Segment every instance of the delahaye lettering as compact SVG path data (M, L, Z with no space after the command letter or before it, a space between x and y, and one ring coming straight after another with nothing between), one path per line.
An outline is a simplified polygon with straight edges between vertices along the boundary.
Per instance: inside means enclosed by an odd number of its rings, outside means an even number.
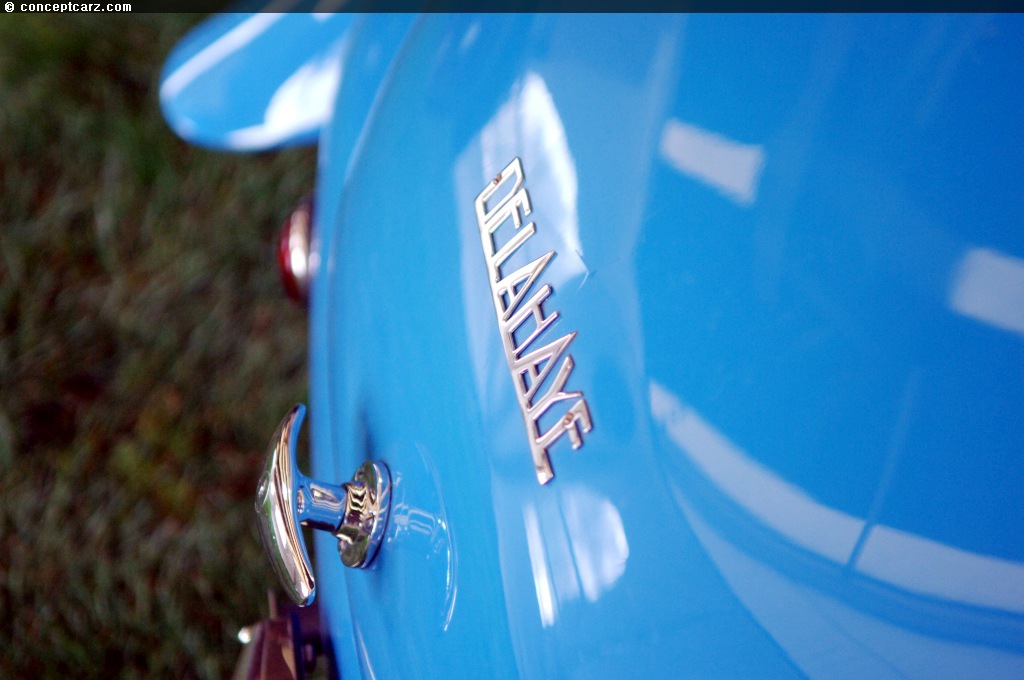
M556 253L551 251L508 274L502 275L502 266L538 231L535 222L523 222L533 211L525 180L521 160L517 157L479 193L475 201L475 213L487 266L491 291L502 343L524 421L538 481L544 485L554 477L548 449L566 434L574 450L583 446L583 434L592 431L591 412L581 391L565 390L575 364L568 349L578 334L574 331L528 351L554 323L560 314L556 311L547 316L543 306L553 292L551 285L543 284L530 296L531 291ZM540 419L551 407L564 402L572 402L561 418L544 432L540 432ZM511 219L514 234L498 247L495 242L496 234ZM523 339L517 342L516 333L532 317L535 328ZM509 183L513 186L494 201L495 194Z

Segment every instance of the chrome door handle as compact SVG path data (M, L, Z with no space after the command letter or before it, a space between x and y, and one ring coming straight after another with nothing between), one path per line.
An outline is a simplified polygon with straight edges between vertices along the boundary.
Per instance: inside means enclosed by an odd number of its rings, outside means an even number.
M376 556L386 528L390 504L390 472L382 461L366 461L357 471L352 480L339 486L310 479L298 470L296 459L296 443L306 408L299 403L288 412L271 441L258 487L255 506L261 538L270 561L289 597L301 607L310 604L315 598L316 586L301 527L306 526L333 533L339 540L338 548L342 562L349 567L364 568L370 565Z

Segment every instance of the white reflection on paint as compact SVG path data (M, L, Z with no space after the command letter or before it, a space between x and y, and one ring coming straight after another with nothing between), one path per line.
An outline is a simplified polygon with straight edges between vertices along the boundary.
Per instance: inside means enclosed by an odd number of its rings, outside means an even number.
M230 55L246 46L286 15L269 13L258 13L247 19L197 53L181 65L165 79L160 88L160 99L167 100L176 96L195 79Z
M278 143L295 135L319 129L330 117L334 97L339 84L342 68L341 54L344 49L343 44L322 58L306 63L281 84L270 100L265 111L263 123L234 131L228 135L229 144L236 149L259 148Z
M542 626L551 626L557 618L559 604L579 599L581 595L590 602L595 602L623 576L629 556L629 548L623 523L617 508L606 498L583 486L567 484L558 496L548 496L538 505L525 505L523 511L527 543Z
M887 526L874 526L871 530L857 561L856 570L910 591L990 608L1024 612L1024 567L1018 562L973 553Z
M471 202L495 175L514 158L522 157L526 180L534 210L530 217L537 223L537 235L527 240L514 257L526 262L534 260L550 250L558 252L544 274L546 283L552 284L556 294L570 280L586 280L587 268L583 261L578 222L578 185L575 161L570 151L564 126L547 85L539 74L529 72L512 89L508 98L459 155L455 165L455 202L460 208L460 270L464 308L493 314L490 289L480 283L483 275L479 232ZM483 322L472 314L465 316L472 365L482 412L515 412L514 394L507 389L508 375L500 344L493 342L493 319ZM522 423L504 418L499 425L508 429L496 435L514 442L522 438ZM507 398L508 404L492 403Z
M564 126L547 85L539 74L529 72L524 77L520 88L480 132L480 150L483 169L503 168L516 156L523 158L525 172L535 211L541 211L542 221L538 223L538 230L561 239L566 246L555 248L560 257L572 252L582 254L577 213L578 183L575 162L568 145ZM528 259L532 260L548 250L534 243L540 239L529 239L524 247ZM468 196L476 196L494 173L481 173ZM537 252L530 252L531 244Z
M1024 659L1019 654L979 644L971 644L928 635L898 626L870 613L859 611L838 599L805 584L798 583L732 544L705 522L677 488L672 488L678 502L699 540L734 593L757 621L808 678L903 678L976 677L982 668L984 677L1023 677Z
M713 483L751 514L796 544L841 564L848 561L864 526L864 521L817 502L796 486L780 478L749 456L691 409L683 406L676 397L654 381L650 386L652 415L663 424L669 436L692 462L696 464Z
M963 315L1003 330L1024 334L1024 260L989 249L975 248L966 252L955 269L949 296L949 305L951 309Z
M470 48L475 43L480 31L480 22L475 20L469 27L461 39L459 47L460 51L464 52Z
M796 486L782 479L752 458L660 384L652 381L650 387L652 415L688 459L697 466L714 486L756 518L791 542L841 565L849 563L856 542L865 525L863 520L817 502ZM868 527L868 536L853 567L861 573L912 592L965 604L1024 613L1024 565L1018 562L975 553L883 525Z
M544 543L541 535L540 524L536 507L527 504L523 509L528 548L540 614L543 627L549 627L554 623L556 616L555 599L550 576L545 555Z
M621 517L614 505L608 500L583 487L569 487L562 494L562 510L570 546L583 594L589 601L594 602L618 580L624 573L629 554L629 549Z
M743 144L702 128L673 119L665 123L660 142L660 154L677 171L711 186L738 204L744 206L752 205L756 199L758 184L765 162L765 152L762 145Z

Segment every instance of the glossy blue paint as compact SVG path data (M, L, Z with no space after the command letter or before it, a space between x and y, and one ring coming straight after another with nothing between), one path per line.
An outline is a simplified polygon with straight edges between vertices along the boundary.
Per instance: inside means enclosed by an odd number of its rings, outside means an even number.
M343 677L484 675L498 677L1018 677L1024 674L1024 263L1024 21L1020 17L428 16L414 22L378 16L362 27L359 39L383 56L358 94L341 95L322 148L318 209L320 263L311 298L313 474L343 481L366 458L386 459L394 479L394 504L386 541L372 570L343 572L329 538L316 542L319 584ZM560 312L545 341L576 330L570 386L586 394L595 425L578 452L562 441L551 450L556 479L538 486L498 333L472 201L515 156L522 161L537 230L508 267L557 251L541 280L555 289L544 310Z
M353 15L281 14L258 12L219 15L202 23L181 41L167 59L161 79L160 100L164 115L177 134L194 143L212 148L245 151L314 143L330 114L339 79L344 68L345 37L353 22Z
M363 457L383 456L396 473L397 520L374 572L345 574L358 664L366 675L436 676L457 668L527 676L858 676L1019 675L1024 669L1021 485L1022 320L1022 170L1020 69L1021 21L974 18L491 17L425 17L414 29L371 117L346 182L320 188L339 195L337 213L320 216L333 238L313 309L315 411L330 414L331 442L319 441L316 457L341 477ZM523 162L537 229L521 262L553 248L551 308L561 312L553 337L575 329L573 382L588 396L595 424L582 450L553 449L556 478L548 487L536 484L490 304L472 204L489 180L517 155Z
M366 121L372 118L376 97L388 75L401 46L415 20L415 15L405 14L393 15L372 14L356 16L346 38L347 44L343 59L343 75L332 108L334 115L330 125L324 128L321 143L323 151L319 158L319 183L324 187L334 187L334 190L319 190L316 206L315 224L330 222L338 208L339 188L343 185L354 151L361 140ZM314 250L319 253L329 254L333 251L328 241L336 230L326 229L314 232ZM326 348L326 342L314 341L313 347Z

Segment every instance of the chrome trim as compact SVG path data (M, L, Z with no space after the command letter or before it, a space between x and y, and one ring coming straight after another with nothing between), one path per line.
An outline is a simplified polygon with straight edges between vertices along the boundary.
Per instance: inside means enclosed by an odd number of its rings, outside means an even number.
M526 430L538 482L543 485L555 478L548 449L566 433L574 450L584 445L583 434L592 431L592 416L582 391L564 389L575 365L573 357L566 351L578 335L575 330L538 348L534 343L559 317L558 311L546 315L543 305L554 290L545 283L527 300L527 296L556 253L550 251L513 272L503 273L502 268L512 256L538 230L534 222L524 223L524 218L532 213L532 204L525 185L525 176L520 158L516 157L483 188L473 203L488 271L489 283L505 356ZM572 400L571 405L547 431L541 432L540 419L554 404ZM514 235L498 248L495 243L495 232L510 219L515 230ZM536 327L525 340L518 343L514 334L531 317ZM489 206L498 188L512 185L494 205Z
M349 492L346 501L345 520L334 534L339 539L338 548L342 562L347 566L355 568L364 568L370 565L376 556L385 533L390 509L391 491L390 473L386 465L379 461L367 461L356 472L351 482L346 485Z
M365 568L374 560L385 532L390 508L390 473L385 463L369 461L360 466L352 481L339 486L308 478L297 469L296 442L306 408L299 403L285 416L272 439L257 490L255 507L261 539L272 566L290 599L302 607L310 604L315 598L316 586L301 526L330 532L338 538L341 560L348 567Z

